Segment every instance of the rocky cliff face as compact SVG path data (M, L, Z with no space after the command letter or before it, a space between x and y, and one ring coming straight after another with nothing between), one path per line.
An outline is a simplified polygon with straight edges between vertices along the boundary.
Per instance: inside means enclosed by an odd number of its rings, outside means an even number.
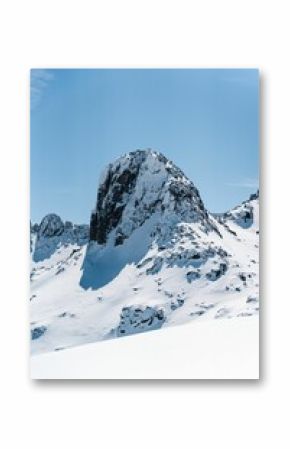
M38 238L45 237L49 237L60 236L64 231L64 224L59 216L55 214L47 214L42 220L39 226L37 233Z
M121 245L132 233L136 229L143 225L145 221L154 214L159 214L160 222L164 221L167 225L174 222L183 221L200 221L207 227L212 229L213 225L210 221L198 191L192 182L185 176L183 172L164 156L160 153L150 150L137 150L120 158L114 163L109 165L102 177L98 191L96 207L91 216L90 229L90 240L102 245L108 241L109 236L113 237L115 246Z
M230 318L254 315L259 312L259 194L254 194L246 201L226 213L214 216L206 211L197 189L181 170L160 153L149 150L144 151L138 150L122 157L107 167L100 181L95 209L92 214L90 228L62 221L55 213L47 215L39 225L31 225L32 245L31 302L33 351L38 352L63 349L73 345L138 333L195 320Z

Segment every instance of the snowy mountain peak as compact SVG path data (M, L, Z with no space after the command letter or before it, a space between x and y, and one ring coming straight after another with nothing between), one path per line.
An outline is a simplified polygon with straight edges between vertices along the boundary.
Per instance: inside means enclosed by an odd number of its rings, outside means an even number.
M90 231L90 240L95 241L101 245L106 243L110 234L114 234L114 244L117 246L123 243L132 233L135 229L143 225L148 218L155 214L159 214L164 219L170 215L170 221L189 221L207 220L208 216L198 191L194 185L177 166L160 153L149 149L150 150L137 150L124 155L108 166L102 175L98 191L96 207L91 216Z
M31 273L31 334L33 353L57 350L80 344L124 336L197 320L243 317L259 314L259 193L254 194L247 200L224 214L212 215L206 211L197 189L181 170L160 153L150 150L137 150L118 159L107 167L100 180L96 207L92 215L90 228L62 221L56 214L48 214L39 225L31 225L32 244Z
M256 193L250 195L249 200L250 201L256 200L259 199L259 188Z
M229 211L225 213L220 216L220 222L227 224L233 223L238 226L242 228L251 228L253 227L257 230L259 226L258 224L259 216L259 190L255 193L250 195L249 199L243 202L239 205Z
M58 236L62 234L64 230L64 224L60 217L56 214L52 213L51 214L47 214L42 220L39 226L38 233L38 237L49 237Z
M81 246L87 243L89 235L89 229L88 225L75 225L69 221L63 222L61 218L55 213L49 213L41 220L40 224L31 224L30 229L30 247L33 261L36 262L42 261L49 258L59 249L63 246L71 245L75 244Z

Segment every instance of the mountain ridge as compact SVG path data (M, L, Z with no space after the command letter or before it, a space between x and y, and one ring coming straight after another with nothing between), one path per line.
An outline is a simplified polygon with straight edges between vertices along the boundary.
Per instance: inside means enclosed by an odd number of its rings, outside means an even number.
M258 313L258 290L259 194L252 194L251 198L222 215L216 216L207 212L197 189L178 167L160 153L152 150L138 150L122 156L107 167L100 180L95 208L92 213L90 227L78 229L65 226L59 217L50 215L34 233L36 242L32 252L32 271L31 298L33 351L40 352L60 349L78 344L123 336L196 320L241 317ZM41 252L42 257L35 257L35 249Z

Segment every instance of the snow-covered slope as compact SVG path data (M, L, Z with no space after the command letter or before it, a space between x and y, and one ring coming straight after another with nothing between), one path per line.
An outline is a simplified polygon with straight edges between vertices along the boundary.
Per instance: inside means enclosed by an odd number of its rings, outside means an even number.
M161 154L150 150L139 150L121 157L104 171L100 181L96 206L91 217L89 237L87 228L67 227L55 216L43 220L39 228L32 232L32 274L31 291L32 353L62 349L80 344L137 333L192 321L204 321L211 319L242 317L257 314L259 309L258 298L259 195L255 194L241 205L223 215L213 216L207 212L196 188L183 172Z
M133 338L127 337L84 345L64 351L41 354L31 358L31 377L35 379L259 379L259 321L257 316L240 319L226 320L210 320L202 323L190 322L181 326L171 327L154 332L149 332L137 335Z

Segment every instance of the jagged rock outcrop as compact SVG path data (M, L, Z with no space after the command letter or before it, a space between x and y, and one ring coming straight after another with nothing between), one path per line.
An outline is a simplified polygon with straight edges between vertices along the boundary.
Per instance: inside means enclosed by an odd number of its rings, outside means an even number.
M221 223L226 225L231 222L236 224L242 228L249 228L252 226L254 218L254 202L259 200L259 189L256 193L250 195L249 199L227 212L221 215L219 215L218 219Z
M96 207L91 216L90 229L90 240L95 241L101 245L106 243L111 234L114 239L115 246L122 244L132 233L135 229L143 225L146 220L156 213L160 215L160 222L164 221L168 225L181 221L201 221L209 230L214 227L209 218L198 191L192 182L185 176L183 172L164 156L158 152L150 150L137 150L120 158L114 163L109 165L103 174L98 191Z
M31 225L30 230L31 234L30 239L30 245L33 261L38 262L50 257L57 249L63 245L76 244L81 246L87 243L89 238L89 225L74 225L70 222L63 222L57 214L51 213L44 217L39 225L35 224Z
M117 328L113 333L115 333L117 337L123 336L130 335L151 330L156 330L162 327L165 321L164 311L155 307L146 306L146 307L135 306L123 307L120 317L120 322Z
M51 214L46 215L42 220L39 226L39 228L37 234L38 238L45 237L50 237L57 236L61 235L64 231L64 224L59 216L55 214L51 213Z
M80 282L82 287L95 289L113 280L126 265L135 264L143 273L155 275L164 267L188 267L197 268L205 264L210 259L216 258L218 263L227 263L225 259L228 255L221 246L222 236L215 221L208 213L195 186L180 169L159 152L148 150L137 150L122 157L108 167L102 175L98 191L96 207L91 217L90 232L90 240L83 266L83 274ZM219 243L215 245L210 235L213 231ZM154 256L149 257L151 249ZM113 248L121 250L114 252ZM182 243L187 242L186 248ZM157 246L158 250L153 249Z
M40 327L35 327L32 329L31 330L31 340L35 340L39 338L44 335L47 330L48 329L44 326L38 326Z
M257 190L257 192L253 194L250 195L249 199L250 201L254 200L258 200L259 198L259 190Z
M240 317L254 315L259 312L258 250L259 246L259 193L252 195L249 199L225 214L212 215L206 211L197 189L181 170L160 153L150 150L138 150L120 158L106 169L100 181L96 206L91 218L90 228L64 221L54 213L46 216L39 225L31 225L32 245L31 278L31 299L30 304L32 311L31 334L33 351L56 350L79 344L137 333L196 320Z

